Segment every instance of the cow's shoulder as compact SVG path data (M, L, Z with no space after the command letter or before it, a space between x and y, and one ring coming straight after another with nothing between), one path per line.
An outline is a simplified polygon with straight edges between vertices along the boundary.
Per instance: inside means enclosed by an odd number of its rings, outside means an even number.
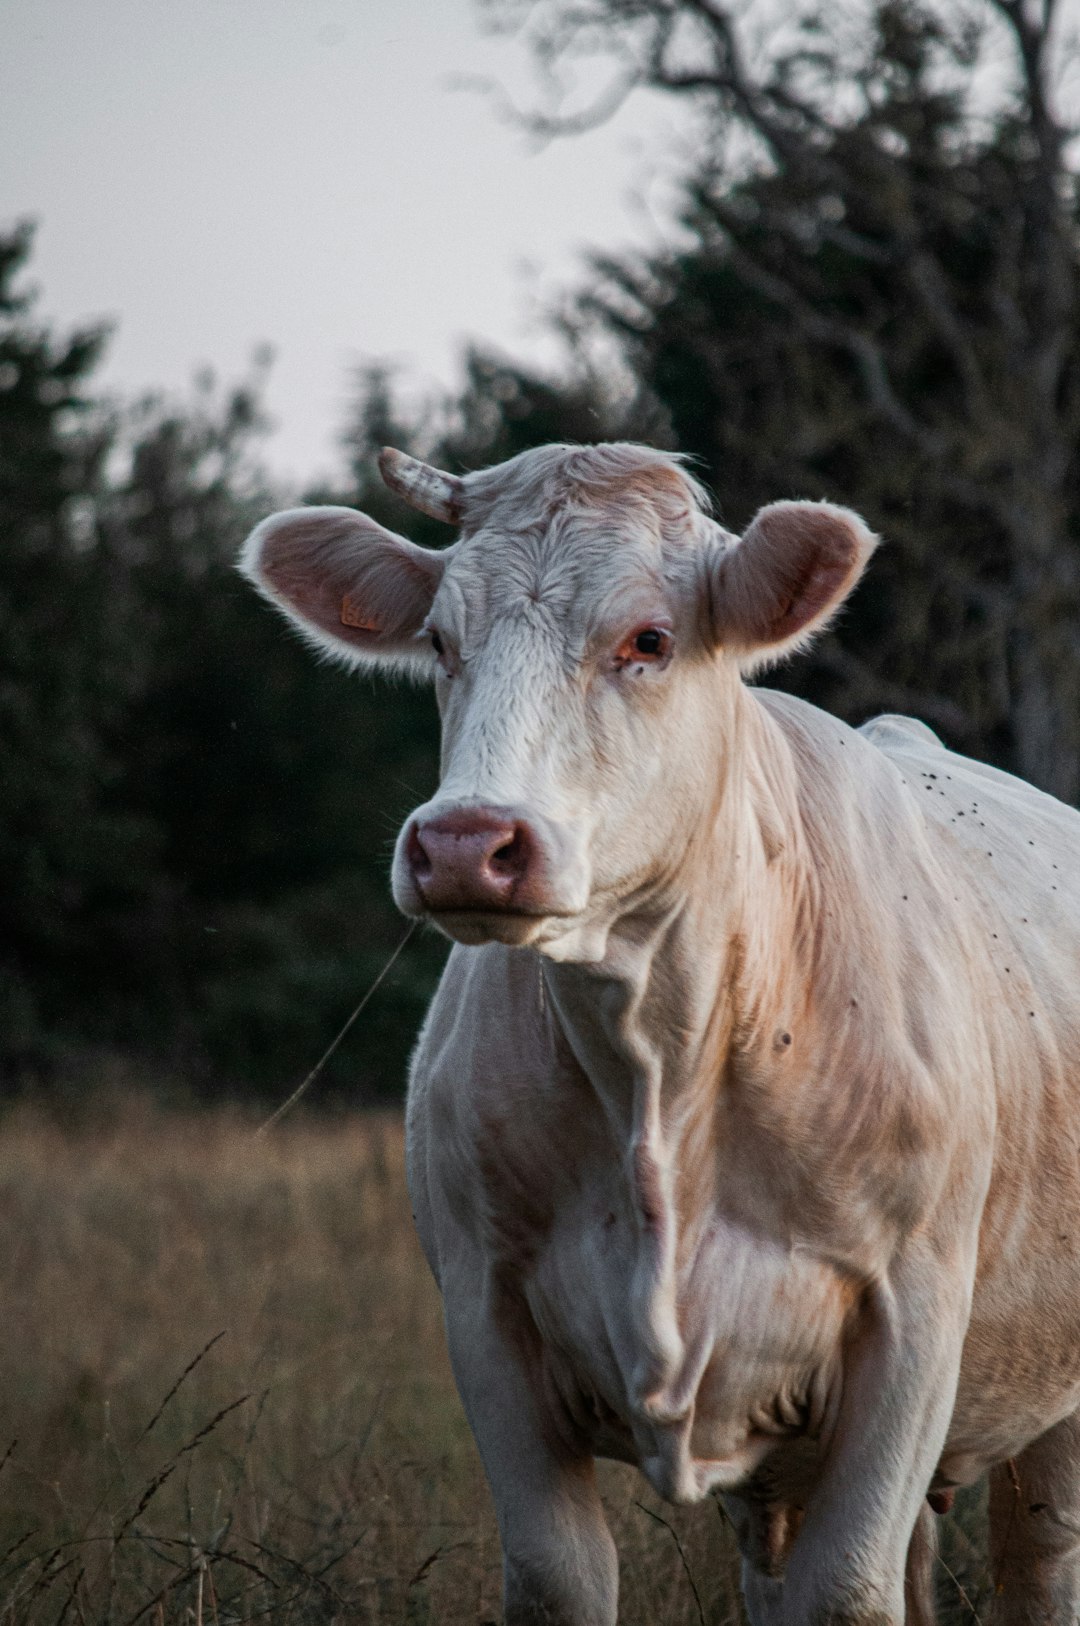
M909 968L922 958L949 994L951 1023L963 989L975 1000L981 1030L997 1023L999 1054L1008 1043L1030 1048L1034 1024L1044 1020L1055 1045L1072 1056L1080 1052L1074 992L1080 972L1080 812L1013 775L950 750L925 725L908 718L884 716L856 731L799 700L761 692L796 758L803 794L800 803L815 857L845 903L835 919L849 930L849 949L862 953L869 942L887 945L888 961ZM888 907L872 919L874 898L886 898ZM903 975L905 997L912 981L908 968Z

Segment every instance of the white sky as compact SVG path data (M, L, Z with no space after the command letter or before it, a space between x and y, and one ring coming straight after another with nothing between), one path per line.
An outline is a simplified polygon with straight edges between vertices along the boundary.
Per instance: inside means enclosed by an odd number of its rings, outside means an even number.
M664 156L672 144L673 109L640 98L600 131L531 152L523 136L499 123L485 99L446 84L452 73L491 73L523 92L528 83L519 49L481 36L469 0L3 0L0 63L0 222L31 216L40 222L31 276L42 289L41 313L62 325L104 315L117 321L101 381L128 394L158 387L181 392L202 363L229 379L242 373L256 343L269 340L277 354L268 401L278 427L266 453L276 472L298 482L337 467L336 439L349 395L350 369L363 359L395 358L416 387L453 381L465 337L488 339L527 359L552 359L554 346L539 331L537 294L576 280L583 248L655 242L662 233Z

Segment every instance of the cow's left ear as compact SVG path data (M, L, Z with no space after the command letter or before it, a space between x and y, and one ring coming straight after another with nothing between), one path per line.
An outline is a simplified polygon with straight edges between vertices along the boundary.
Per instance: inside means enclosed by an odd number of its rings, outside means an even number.
M355 664L372 664L407 669L420 676L433 674L435 662L429 641L423 638L422 630L443 573L448 552L437 552L416 546L358 511L342 507L312 507L282 511L263 521L247 539L240 558L240 571L321 650Z
M728 548L713 565L710 582L714 633L720 645L732 653L745 671L768 664L800 647L824 627L855 586L879 540L853 511L826 503L779 502L761 509L739 542Z

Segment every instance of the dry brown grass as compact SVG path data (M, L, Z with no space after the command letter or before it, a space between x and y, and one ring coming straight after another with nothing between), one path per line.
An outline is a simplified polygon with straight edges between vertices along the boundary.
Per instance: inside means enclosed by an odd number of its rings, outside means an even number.
M165 1621L220 1626L236 1621L474 1623L499 1619L499 1551L487 1493L448 1370L438 1300L413 1234L404 1183L401 1120L393 1116L288 1122L258 1141L249 1122L224 1112L167 1117L133 1104L102 1125L74 1127L28 1113L9 1113L0 1125L0 1213L6 1245L0 1265L0 1449L18 1440L0 1473L0 1626L164 1626ZM628 1626L715 1626L738 1619L733 1551L716 1505L680 1512L663 1507L631 1471L604 1465L603 1484L622 1559L623 1622Z

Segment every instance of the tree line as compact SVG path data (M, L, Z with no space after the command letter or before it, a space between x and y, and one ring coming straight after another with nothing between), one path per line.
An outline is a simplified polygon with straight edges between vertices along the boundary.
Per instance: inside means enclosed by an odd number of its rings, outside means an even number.
M443 545L445 529L401 507L379 484L374 455L388 443L462 471L551 440L644 439L691 454L732 530L777 496L826 497L856 507L887 542L846 615L812 652L768 678L856 722L883 709L918 713L951 744L1080 802L1080 207L1072 129L1055 98L1076 52L1051 1L978 0L952 8L895 0L822 18L808 8L765 47L722 0L483 0L488 24L514 32L540 68L536 106L520 117L542 136L567 139L644 85L694 107L701 154L683 180L680 248L655 254L597 254L557 315L567 346L562 372L547 378L478 344L467 356L459 389L419 411L403 407L392 373L372 366L357 381L339 481L308 499L357 504L423 543ZM247 529L281 500L259 465L265 357L230 389L203 378L188 401L111 402L94 384L106 332L49 333L23 290L33 233L23 226L0 237L0 1063L6 1090L127 1069L203 1092L280 1095L318 1056L402 935L388 890L389 853L401 816L434 786L435 714L429 694L319 668L234 575L234 554ZM437 938L418 933L329 1072L328 1087L367 1101L399 1093L411 1038L443 958ZM608 64L608 86L587 103L573 103L574 68Z

